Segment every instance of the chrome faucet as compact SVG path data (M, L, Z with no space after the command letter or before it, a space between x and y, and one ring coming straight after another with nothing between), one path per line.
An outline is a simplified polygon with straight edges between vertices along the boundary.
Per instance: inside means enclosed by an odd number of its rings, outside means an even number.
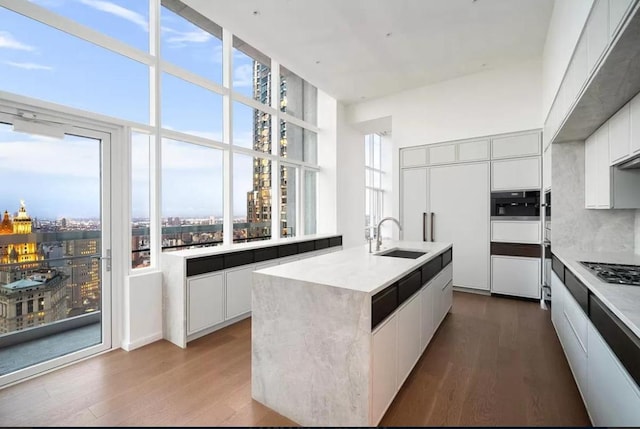
M378 224L376 230L376 251L380 251L381 241L381 237L380 230L382 223L388 220L391 220L395 222L398 226L400 231L402 231L402 227L400 223L396 218L392 217L386 217L382 219L381 219Z

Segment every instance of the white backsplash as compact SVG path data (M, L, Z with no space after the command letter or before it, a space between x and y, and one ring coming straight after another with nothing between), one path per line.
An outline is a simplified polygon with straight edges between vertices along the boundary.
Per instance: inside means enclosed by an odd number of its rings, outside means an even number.
M585 209L584 160L584 141L552 144L552 205L552 248L573 249L583 251L616 252L640 252L640 210L605 210Z

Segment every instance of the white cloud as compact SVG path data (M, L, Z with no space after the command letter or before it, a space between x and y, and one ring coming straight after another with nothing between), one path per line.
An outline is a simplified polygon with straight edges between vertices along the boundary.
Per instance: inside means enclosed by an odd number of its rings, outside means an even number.
M34 63L26 63L9 61L5 61L5 64L10 66L27 70L45 70L49 71L53 70L53 67L38 64Z
M148 23L144 16L134 11L108 1L100 0L80 0L81 3L102 12L108 13L128 21L140 27L146 32L149 28Z
M31 136L14 133L12 140L0 142L0 169L5 177L26 174L43 178L49 175L71 177L87 179L99 177L99 162L100 156L99 147L94 141L78 140L69 137L64 141L38 136ZM73 164L73 168L64 167ZM25 157L26 152L29 156Z
M28 51L35 51L36 49L35 47L25 44L16 40L12 34L8 32L4 31L0 31L0 48Z
M172 45L183 46L188 43L206 43L210 41L213 36L204 30L194 27L194 29L190 31L179 31L168 27L162 26L162 32L167 34L166 38L166 42Z
M253 84L253 69L252 65L248 64L244 64L235 68L234 72L233 81L233 87L251 87Z

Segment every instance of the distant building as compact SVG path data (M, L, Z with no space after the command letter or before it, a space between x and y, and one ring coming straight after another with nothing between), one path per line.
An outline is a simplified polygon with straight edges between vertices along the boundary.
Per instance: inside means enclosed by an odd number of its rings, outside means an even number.
M53 322L67 317L67 305L65 285L65 275L55 270L45 270L35 270L28 278L18 280L5 285L0 285L0 334L3 334Z
M17 215L12 220L7 210L5 210L3 218L0 224L0 264L15 264L20 263L22 268L29 267L23 263L42 261L44 256L39 248L37 243L36 234L32 233L32 222L26 210L24 201L21 201L21 205ZM32 266L37 267L37 263Z

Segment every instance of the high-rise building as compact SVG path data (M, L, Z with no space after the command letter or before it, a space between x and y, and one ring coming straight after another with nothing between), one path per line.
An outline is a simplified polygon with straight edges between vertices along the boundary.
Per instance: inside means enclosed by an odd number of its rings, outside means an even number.
M253 158L253 189L247 193L247 222L250 226L246 238L269 238L271 234L271 221L273 213L271 197L272 184L271 179L271 170L272 164L270 160L262 158ZM253 120L253 149L260 152L270 153L272 148L271 115L267 114L255 109ZM271 98L271 72L270 68L254 60L253 73L253 98L268 105ZM280 210L275 212L278 216L287 206L287 168L281 167L279 184L281 193ZM280 128L279 144L281 156L287 156L287 132L283 122ZM280 97L282 106L286 106L287 94L286 80L282 79L280 87ZM287 225L286 216L281 216L281 229L280 234L284 236L293 235Z

